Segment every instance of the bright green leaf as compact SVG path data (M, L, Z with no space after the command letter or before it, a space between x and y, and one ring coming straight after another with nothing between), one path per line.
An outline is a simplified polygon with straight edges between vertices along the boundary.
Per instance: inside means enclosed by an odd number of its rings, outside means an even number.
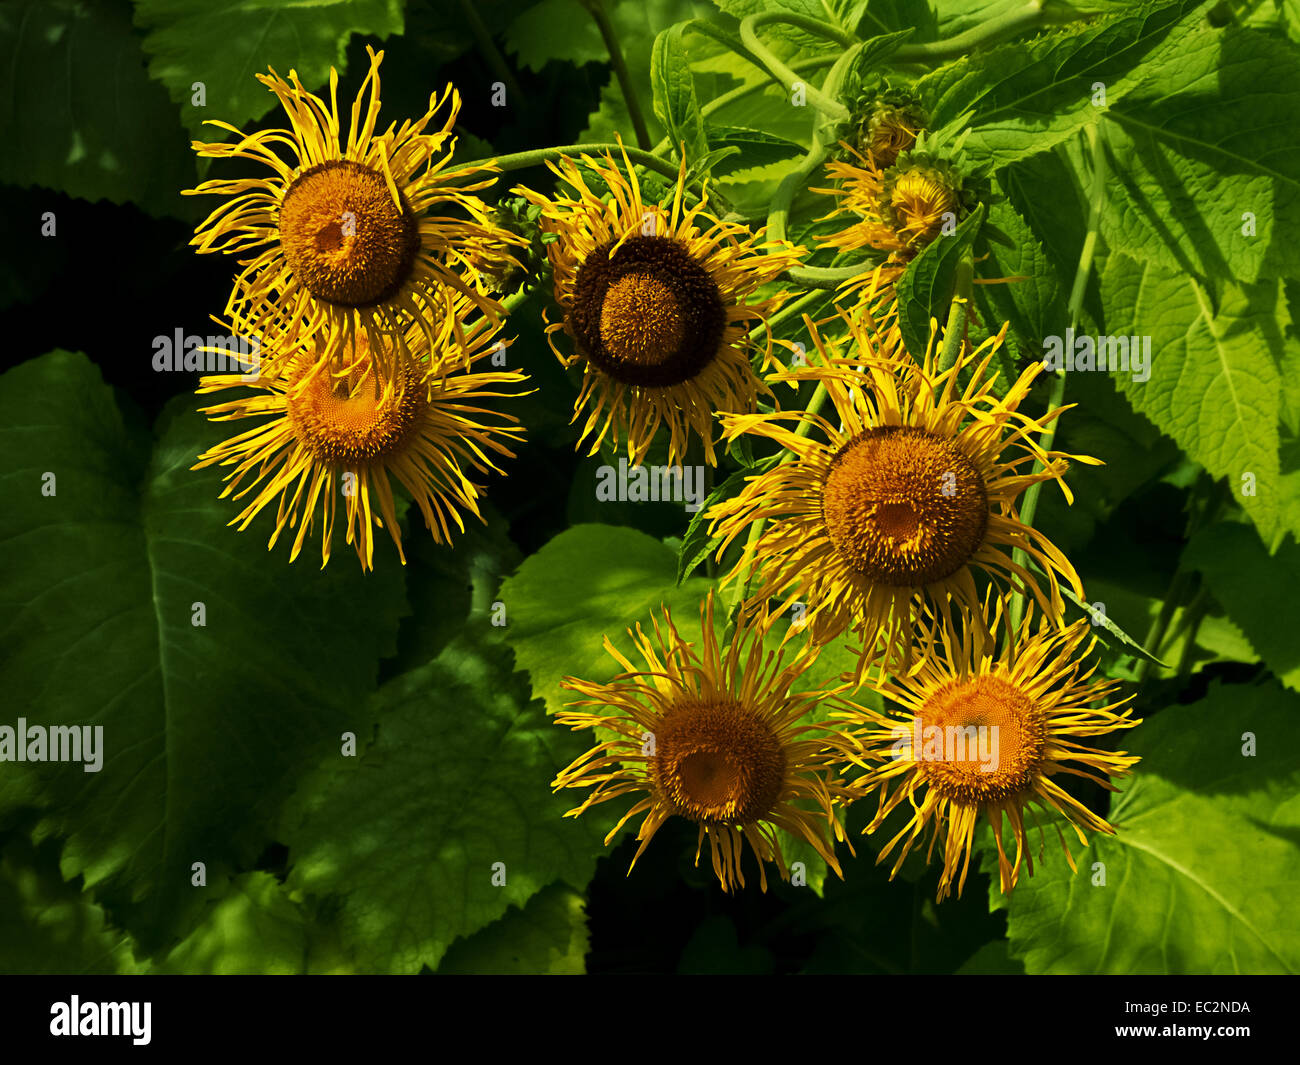
M985 217L985 207L981 204L948 235L939 235L914 258L897 284L899 324L906 347L918 360L923 356L929 342L933 319L937 319L941 328L946 320L955 282L957 265L962 255L971 248Z
M307 932L303 911L292 902L282 886L268 873L259 872L241 875L232 882L223 897L211 904L192 932L168 954L157 970L165 973L219 975L294 975L306 972Z
M292 68L310 92L328 85L331 66L344 70L348 40L354 32L381 38L403 32L402 0L313 0L308 4L287 4L279 0L238 0L217 5L204 0L135 0L136 22L148 32L142 47L150 55L149 74L164 84L181 110L181 119L196 137L206 140L224 140L222 132L203 125L206 119L218 119L240 128L278 106L275 96L253 77L272 67L285 78ZM204 86L205 106L194 106L196 82Z
M684 142L686 160L693 162L708 154L710 146L706 134L693 79L682 42L683 23L660 32L654 43L650 74L653 95L654 113L666 130L674 153L679 153Z
M1226 478L1235 498L1240 500L1268 543L1283 531L1278 458L1281 383L1270 348L1281 349L1282 339L1277 320L1278 285L1247 287L1225 284L1218 308L1211 306L1210 295L1193 277L1164 271L1115 253L1108 260L1101 284L1109 334L1151 337L1150 380L1138 381L1135 373L1116 375L1117 384L1133 406L1215 476Z
M1013 955L1023 960L1028 973L1293 973L1300 969L1300 923L1291 899L1300 876L1300 807L1295 798L1300 779L1294 756L1294 724L1300 712L1300 698L1273 684L1258 686L1214 686L1203 700L1190 706L1170 706L1126 736L1123 746L1143 759L1112 802L1108 818L1117 830L1117 836L1094 835L1088 849L1074 847L1079 873L1071 874L1053 829L1045 825L1050 852L1010 894L1007 929ZM1254 738L1254 755L1244 755L1247 732Z
M977 51L922 78L914 89L929 110L933 129L956 123L969 113L973 131L964 147L973 160L999 167L1047 150L1096 120L1101 110L1095 103L1098 82L1104 87L1106 104L1113 107L1132 86L1131 72L1164 41L1174 26L1186 15L1203 6L1203 0L1176 1L1135 3L1114 16L1043 33L1029 41L1014 41L998 47Z
M137 936L142 921L154 937L165 938L180 910L201 906L204 893L191 885L193 862L203 861L210 885L232 862L253 860L264 845L265 822L304 771L337 745L342 731L368 732L363 696L374 685L379 657L390 649L402 603L401 569L389 558L369 577L342 551L326 572L266 549L267 523L241 534L225 526L237 509L219 498L220 472L189 470L200 450L230 432L190 412L169 419L151 458L146 434L127 425L96 368L82 355L55 352L19 366L0 378L1 483L7 502L0 517L0 536L7 545L0 566L8 604L0 637L8 651L0 668L0 684L30 725L102 726L102 768L92 774L76 764L14 762L0 774L0 812L31 805L45 812L42 834L66 837L62 860L65 876L81 875Z
M678 625L698 624L699 606L711 583L701 578L688 578L679 588L676 584L677 557L673 549L632 528L598 525L577 525L560 534L529 558L503 583L500 594L510 617L505 634L514 649L519 666L529 672L534 692L553 714L577 696L559 687L562 678L571 675L594 681L606 680L621 670L602 645L606 635L627 653L631 649L626 630L660 612L661 603L670 607Z
M335 758L300 792L285 814L282 838L290 846L291 888L315 899L337 899L336 923L343 952L361 972L417 973L424 964L434 969L455 939L474 934L558 879L583 890L594 870L600 843L590 818L564 818L572 797L551 793L551 779L580 752L580 741L548 720L540 703L529 701L524 679L513 674L508 648L481 631L458 638L433 662L390 681L372 699L372 711L379 719L378 739L359 759Z
M1143 74L1142 82L1105 112L1112 171L1103 212L1103 234L1110 245L1169 270L1250 281L1300 273L1300 245L1292 236L1300 227L1300 48L1290 42L1235 28L1220 30L1206 24L1178 37L1176 50Z

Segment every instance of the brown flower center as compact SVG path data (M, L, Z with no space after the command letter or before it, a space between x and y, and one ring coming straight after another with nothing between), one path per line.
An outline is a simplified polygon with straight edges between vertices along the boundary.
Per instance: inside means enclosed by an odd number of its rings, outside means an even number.
M765 721L738 703L727 701L685 702L673 706L665 713L656 732L651 768L659 793L678 815L700 822L740 825L758 821L773 811L783 787L786 763L781 741Z
M279 210L280 244L293 275L314 296L329 303L351 307L367 307L391 298L411 274L420 246L418 222L403 196L396 203L381 172L352 161L332 161L312 167L297 178L287 192Z
M617 360L638 365L659 366L680 347L683 339L683 324L676 298L667 284L651 274L627 274L612 284L606 293L601 312L600 334L605 350Z
M1030 787L1041 765L1047 736L1043 717L1032 698L999 676L982 675L963 681L953 681L933 694L924 704L913 735L913 757L919 761L926 780L944 796L955 801L970 803L995 801L1023 793Z
M970 461L948 441L919 428L881 427L869 430L852 440L835 456L823 490L823 516L827 533L843 558L869 582L896 587L918 587L945 579L966 564L984 540L988 519L988 499L983 479Z
M599 369L623 383L648 387L668 387L694 378L714 360L720 350L726 326L726 312L717 282L678 239L661 236L638 236L627 239L614 251L611 243L593 251L577 271L573 301L566 320L585 357Z
M391 394L386 399L373 371L363 378L357 372L341 380L322 370L300 387L291 386L287 393L286 408L301 443L321 460L348 466L362 466L391 455L402 448L415 428L427 404L427 391L408 370L399 377Z

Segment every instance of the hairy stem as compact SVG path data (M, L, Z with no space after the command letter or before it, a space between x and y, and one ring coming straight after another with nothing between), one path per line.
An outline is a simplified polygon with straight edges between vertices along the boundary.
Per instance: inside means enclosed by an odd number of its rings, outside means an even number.
M740 35L745 45L769 73L789 92L796 81L803 86L806 99L818 110L837 121L846 121L850 116L848 110L842 105L814 87L802 82L795 73L772 54L760 41L755 31L761 25L772 22L788 22L792 16L785 12L760 12L747 16L740 24ZM850 37L845 43L847 48L853 43Z
M1022 7L1018 7L967 31L942 41L902 46L890 57L890 63L897 64L945 60L960 57L978 47L993 43L1044 22L1044 0L1029 0Z
M957 263L954 288L946 323L938 368L941 373L955 366L965 337L969 306L972 295L974 276L973 248L968 248Z
M748 566L743 582L739 582L731 592L727 605L729 614L733 614L737 606L749 597L753 576L752 556L756 545L766 525L766 518L752 522L747 535L739 568L743 569ZM827 397L827 392L824 382L819 382L806 408L807 413L811 416L819 413ZM812 416L802 420L795 430L795 435L801 438L806 437L812 429ZM778 464L783 464L794 457L794 453L788 451L778 459Z

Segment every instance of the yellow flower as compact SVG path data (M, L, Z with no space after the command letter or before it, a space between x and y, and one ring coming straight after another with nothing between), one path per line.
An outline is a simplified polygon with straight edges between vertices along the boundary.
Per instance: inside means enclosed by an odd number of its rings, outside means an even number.
M807 842L841 876L833 845L846 837L834 809L849 796L832 767L848 761L842 737L809 720L815 708L833 706L842 688L794 692L792 687L813 663L816 654L807 647L784 669L781 655L764 654L761 634L742 618L731 644L720 648L715 630L712 592L701 607L702 641L697 649L684 640L665 609L663 625L655 618L653 637L636 628L635 645L646 665L640 671L605 638L605 648L626 671L605 685L568 677L563 685L587 698L569 705L596 709L563 711L556 720L575 729L600 728L618 735L595 746L557 776L554 787L591 787L593 792L568 816L577 816L596 804L632 794L642 795L606 839L607 844L631 818L643 813L633 867L661 825L674 814L698 825L696 864L707 836L714 870L724 890L743 886L742 854L746 841L759 861L761 887L766 890L766 862L774 862L782 878L790 879L777 829Z
M902 155L894 165L882 170L871 152L864 156L845 144L841 145L859 161L833 161L827 164L828 175L837 182L833 187L812 190L837 197L839 204L827 218L848 214L855 218L850 226L823 239L820 244L846 251L868 247L893 253L905 261L942 231L945 223L954 224L964 212L961 177L949 164L915 153Z
M554 237L547 247L563 321L547 326L553 349L566 366L580 364L584 373L573 421L588 411L581 438L590 438L593 455L608 435L617 449L624 446L633 465L644 458L660 425L668 426L669 464L683 462L692 433L702 439L708 463L714 464L714 412L753 410L763 386L751 367L748 334L784 303L784 294L756 300L753 293L796 263L802 250L779 242L762 243L744 227L720 221L706 211L704 202L684 209L684 162L669 205L646 205L635 173L625 154L622 169L608 154L601 160L582 155L582 162L610 191L607 201L590 188L571 158L549 166L571 190L550 198L524 188L514 190L541 208L541 228ZM553 335L561 329L574 341L575 353L569 357L555 346ZM769 331L764 359L772 354Z
M291 126L246 134L222 122L210 123L238 135L229 143L194 142L194 150L203 157L250 160L269 169L268 176L208 181L184 194L228 197L199 227L192 242L202 252L258 252L242 262L225 312L247 333L330 338L320 357L340 376L353 369L349 359L360 351L388 386L397 373L394 365L409 359L408 328L414 322L423 331L427 350L440 350L449 290L472 301L483 312L499 319L501 306L483 293L492 280L481 272L513 262L509 248L524 241L491 221L489 209L475 194L494 180L468 181L494 166L449 168L460 97L449 85L440 100L432 95L425 115L378 134L380 54L368 48L371 63L344 135L337 102L337 71L331 71L329 104L305 90L292 70L287 82L274 73L256 76L280 99ZM425 133L436 113L451 101L439 130ZM286 367L268 363L267 376L278 376Z
M819 244L845 251L854 251L867 248L894 253L909 252L908 241L896 231L883 208L883 192L887 176L870 151L865 156L843 142L842 147L858 161L834 160L826 165L827 174L835 184L829 188L815 188L810 191L836 197L839 203L826 218L848 215L854 220L843 229L822 239ZM906 261L910 254L901 257Z
M483 317L462 330L462 346L445 357L464 369L424 381L428 354L397 365L397 374L384 389L371 369L362 334L349 373L340 379L314 372L319 356L313 345L282 338L279 355L289 369L282 377L246 383L237 374L203 378L199 394L243 386L254 390L252 395L203 409L214 420L262 419L259 424L207 450L193 468L234 466L221 497L254 497L231 523L243 531L261 511L278 499L275 528L268 545L271 549L286 528L297 528L290 559L298 557L318 509L321 517L322 569L329 561L336 503L343 495L347 522L347 543L354 545L364 570L373 569L374 527L386 527L405 565L392 486L394 478L410 494L437 543L450 542L453 527L463 532L462 510L482 520L477 503L484 490L472 479L476 473L501 472L491 456L514 457L508 446L524 435L515 418L480 405L522 393L497 389L528 380L518 372L473 372L474 364L502 348L494 339L498 329ZM409 350L420 353L424 335L414 325L405 339Z
M928 862L938 844L944 862L937 897L949 896L955 878L960 896L968 872L974 833L981 816L991 824L997 848L1001 891L1013 890L1024 859L1032 876L1033 860L1026 848L1025 811L1036 806L1060 817L1086 846L1088 831L1114 834L1114 828L1057 783L1065 776L1081 777L1109 791L1117 790L1108 778L1127 774L1138 758L1090 746L1091 739L1139 724L1122 700L1097 708L1093 704L1112 698L1118 682L1091 680L1097 666L1085 662L1096 642L1086 618L1063 630L1041 618L1035 633L1030 605L1017 631L1011 634L999 598L990 624L986 599L982 624L958 629L949 618L931 617L923 628L921 666L909 676L890 678L881 673L872 677L870 685L899 705L895 717L856 707L842 714L868 726L857 735L863 751L858 760L870 770L854 784L868 791L879 788L877 813L864 831L875 832L900 805L911 818L879 853L882 861L900 844L890 879L898 872L911 849L929 830ZM1002 841L1004 814L1014 837L1014 857L1008 857ZM1076 864L1059 826L1057 832L1072 870Z
M772 380L819 383L834 406L833 417L802 411L723 416L726 440L748 433L771 440L787 451L784 462L748 481L739 494L710 508L711 533L722 538L718 560L735 538L765 523L726 582L749 579L752 563L758 568L752 597L762 602L784 596L778 614L797 601L806 605L803 630L821 644L853 627L869 652L880 636L880 651L903 663L910 660L911 623L915 610L927 601L955 600L969 615L978 615L980 599L973 571L1028 589L1046 613L1058 620L1064 608L1057 576L1082 597L1080 579L1069 561L1042 533L1020 522L1015 501L1035 481L1056 480L1072 502L1062 478L1071 457L1094 465L1098 460L1043 451L1034 438L1067 408L1056 408L1034 421L1018 411L1042 365L1035 363L998 399L988 367L1006 331L958 357L952 369L938 371L933 334L921 365L906 357L895 326L882 331L858 316L841 316L852 351L842 358L831 353L814 325L808 367L774 374ZM1044 572L1047 586L1011 557L1017 546Z

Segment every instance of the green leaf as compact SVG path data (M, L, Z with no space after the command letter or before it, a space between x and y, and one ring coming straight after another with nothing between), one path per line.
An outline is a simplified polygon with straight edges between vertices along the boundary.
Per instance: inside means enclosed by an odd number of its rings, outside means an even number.
M1292 237L1300 227L1300 48L1291 42L1232 27L1222 30L1203 24L1177 38L1177 47L1165 62L1154 63L1138 85L1105 111L1105 131L1111 155L1112 178L1107 185L1102 232L1109 245L1169 270L1250 281L1300 274L1300 245Z
M230 431L190 412L169 419L151 458L146 434L128 426L98 372L83 355L55 352L19 366L0 378L1 483L7 502L0 517L1 573L8 604L0 634L8 653L0 667L0 685L31 726L103 726L100 771L54 762L6 763L0 778L0 814L27 805L45 812L41 834L65 837L63 875L83 874L101 899L152 951L183 912L202 906L205 891L191 886L192 862L204 861L209 884L228 866L253 860L265 845L265 825L297 779L348 731L368 731L363 696L374 685L379 657L391 647L402 602L401 574L391 559L368 577L344 554L326 572L266 550L266 523L242 535L226 527L236 508L218 498L221 473L189 471L199 451ZM203 625L193 624L197 603L204 603Z
M212 905L192 932L168 954L157 970L164 973L218 975L294 975L306 972L308 934L304 914L272 875L262 872L240 875L230 885L225 895Z
M412 612L403 619L398 635L398 654L384 663L385 679L430 662L469 623L487 623L501 578L518 564L521 554L509 537L506 524L488 500L480 505L488 525L466 521L466 532L449 545L435 543L431 537L419 535L406 550L410 564L406 570L406 589Z
M1217 308L1211 305L1210 294L1192 277L1166 271L1115 253L1107 261L1101 284L1109 334L1150 335L1152 355L1149 380L1141 382L1132 374L1117 376L1118 386L1132 405L1215 477L1224 477L1268 543L1284 531L1278 455L1281 384L1277 367L1283 342L1277 319L1278 285L1244 286L1225 283ZM1243 494L1243 488L1253 487L1254 494Z
M739 170L769 165L803 155L806 149L801 145L759 130L733 126L710 126L708 132L710 149L721 150L729 148L737 149L739 154L729 160L725 167L718 166L714 168L717 173L733 173Z
M437 970L439 975L579 975L585 973L585 956L589 947L584 898L565 885L558 883L549 886L533 896L521 910L512 907L506 915L467 939L458 941L448 950Z
M150 57L149 74L167 87L173 101L181 105L181 121L199 139L222 139L224 135L202 123L211 117L241 128L279 105L275 96L253 77L271 67L284 77L293 68L306 89L314 91L328 84L331 65L344 72L348 42L353 32L382 38L403 31L402 0L313 0L308 4L286 4L279 0L241 0L215 5L205 0L135 0L136 22L148 32L142 45ZM195 107L195 82L204 84L205 105Z
M0 848L0 974L29 976L56 975L126 974L140 971L130 937L110 926L102 908L58 874L57 846L34 847L25 837L14 834Z
M997 175L998 185L1036 238L1061 285L1066 287L1072 283L1087 233L1088 207L1076 170L1068 164L1060 150L1033 156L1005 167ZM1090 276L1083 309L1095 320L1100 320L1099 281L1095 269ZM1042 189L1052 189L1052 195L1041 195Z
M502 585L500 597L507 607L509 622L504 634L514 649L519 666L530 674L534 694L545 701L549 712L556 713L576 697L558 686L565 675L603 682L620 671L602 645L606 635L627 654L631 648L625 631L667 605L679 625L698 624L699 606L711 583L701 578L691 578L676 586L677 552L633 528L598 525L577 525L558 535L528 559Z
M576 0L542 0L517 16L503 33L507 50L517 56L519 63L526 69L539 72L551 61L562 61L577 64L608 62L608 53L600 31L590 13Z
M988 241L978 268L979 276L992 279L1015 278L1024 279L975 286L974 296L987 333L994 334L1005 321L1010 323L1005 364L1009 379L1016 372L1015 367L1042 360L1042 337L1062 330L1066 315L1066 294L1047 255L1024 220L1009 202L1000 199L989 208L989 224L1011 238L1011 248Z
M38 185L91 201L106 199L118 204L133 203L153 215L192 215L178 191L194 181L196 170L175 111L162 88L152 83L144 70L140 42L132 30L128 7L117 3L88 4L74 0L18 0L0 6L0 68L6 72L0 87L0 128L5 129L8 149L0 154L0 181L24 187Z
M1203 0L1139 3L1103 20L1044 33L1028 41L1016 41L994 48L975 52L922 78L914 89L929 110L932 128L970 124L973 130L964 147L972 162L992 164L994 169L1047 150L1096 120L1100 110L1093 104L1097 82L1105 86L1106 102L1112 108L1135 83L1128 75L1165 40L1174 26L1185 16L1203 6Z
M281 838L290 846L291 888L315 899L332 898L338 907L335 916L342 952L361 972L416 973L424 965L435 968L456 938L474 934L558 879L581 891L592 876L600 844L589 818L565 818L571 796L551 794L550 782L581 750L577 739L548 720L540 703L529 701L523 679L512 674L508 649L480 629L452 642L434 662L392 680L371 699L380 723L377 740L358 760L340 757L323 766L287 807Z
M651 76L651 64L656 39L662 32L683 21L708 14L709 5L685 0L606 0L611 22L619 40L632 84L652 141L657 142L666 132L652 110L654 91ZM607 83L601 92L599 106L589 117L587 127L577 139L584 141L612 141L616 133L630 139L632 127L629 112L620 83L611 70ZM693 35L687 39L688 59L693 60L696 53L713 55L722 47L714 40ZM601 60L608 59L602 48ZM593 21L584 11L583 18Z
M907 348L917 359L923 356L929 342L932 318L938 318L941 328L946 318L955 282L956 268L961 256L971 248L986 215L984 204L979 204L975 210L958 224L951 235L937 237L914 258L897 285L900 330Z
M685 24L678 24L661 32L655 39L650 68L654 113L666 130L674 154L679 153L684 143L686 160L693 162L709 154L710 147L682 37Z
M708 532L709 522L707 515L711 507L737 493L746 481L772 468L777 463L777 456L770 456L753 465L737 470L712 492L690 521L678 555L677 580L679 586L720 544L720 538L710 536Z
M1114 638L1115 643L1127 652L1161 666L1168 668L1168 664L1163 662L1150 651L1129 635L1114 621L1104 609L1096 609L1093 604L1082 601L1069 588L1061 588L1062 594L1091 620L1094 628L1100 628ZM1098 634L1098 638L1108 643L1105 638Z
M1071 874L1052 827L1046 827L1049 855L1010 894L1007 932L1013 955L1023 960L1028 973L1150 973L1199 974L1295 972L1300 969L1300 922L1291 901L1300 872L1300 807L1295 798L1300 781L1292 743L1300 699L1274 684L1251 687L1215 685L1198 704L1168 707L1132 732L1123 745L1143 758L1112 804L1108 818L1118 831L1116 836L1095 835L1081 855L1074 846L1079 873ZM1244 755L1247 733L1254 737L1255 755ZM1104 864L1104 886L1094 884L1099 872L1094 863Z
M986 944L973 954L957 971L957 975L1024 975L1024 967L1022 963L1011 957L1009 952L1010 946L1007 940L997 940Z
M1201 571L1210 590L1281 682L1293 690L1300 690L1300 649L1294 636L1300 628L1300 546L1290 540L1271 557L1253 529L1242 524L1224 523L1200 530L1182 554L1183 566Z

